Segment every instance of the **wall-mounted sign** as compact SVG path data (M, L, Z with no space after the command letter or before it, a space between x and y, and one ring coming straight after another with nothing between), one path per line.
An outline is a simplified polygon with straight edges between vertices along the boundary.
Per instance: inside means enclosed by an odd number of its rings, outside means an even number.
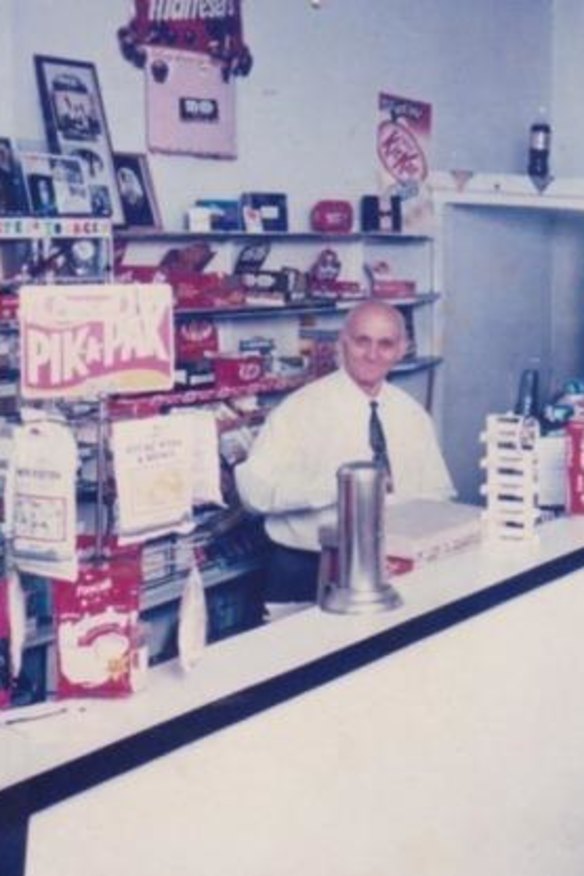
M135 14L128 24L118 30L118 39L123 57L138 67L144 67L147 60L146 47L171 48L178 51L195 52L206 55L221 63L223 79L227 80L232 76L246 76L252 67L252 58L243 38L242 11L242 0L134 0Z
M55 399L97 395L101 393L137 393L170 389L173 384L174 360L174 335L172 313L172 291L169 285L114 284L94 285L71 285L23 286L20 291L19 317L21 344L21 393L25 399Z
M135 14L126 26L119 28L117 35L123 58L144 71L146 88L147 122L148 150L217 158L236 158L235 105L234 77L248 75L252 66L251 54L243 39L241 0L134 0Z
M396 224L402 231L421 231L427 226L432 214L432 202L427 182L428 172L428 157L431 129L431 104L381 92L378 101L377 150L378 161L380 197L390 203L394 211L399 205L400 217Z
M153 48L148 51L149 63L146 73L147 140L150 151L180 154L193 154L203 157L236 158L236 132L235 85L233 81L225 81L222 75L220 63L206 54L180 51L161 48ZM158 64L163 64L167 73L163 80L159 80L155 73Z

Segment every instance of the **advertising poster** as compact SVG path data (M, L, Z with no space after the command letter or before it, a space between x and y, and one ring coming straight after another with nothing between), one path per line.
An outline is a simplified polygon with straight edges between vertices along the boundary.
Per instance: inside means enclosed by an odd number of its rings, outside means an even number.
M235 77L248 76L252 66L252 55L243 38L242 0L205 0L201 3L190 0L134 0L134 14L128 24L118 29L119 46L123 57L145 73L147 116L147 139L149 151L195 155L216 158L236 158Z
M423 233L428 232L432 217L432 204L428 181L431 126L431 104L381 92L378 101L377 148L380 198L392 203L393 213L396 208L396 199L399 206L400 217L398 230L408 233Z
M25 286L20 289L19 317L21 344L21 392L24 399L57 399L95 396L105 393L138 393L170 389L173 385L174 357L174 330L172 316L172 289L166 284L101 284Z
M149 62L146 77L147 133L149 150L173 154L190 154L204 157L227 158L237 158L235 83L233 79L226 81L223 76L221 62L204 54L157 47L148 49ZM162 67L166 72L163 79L157 78L157 71Z

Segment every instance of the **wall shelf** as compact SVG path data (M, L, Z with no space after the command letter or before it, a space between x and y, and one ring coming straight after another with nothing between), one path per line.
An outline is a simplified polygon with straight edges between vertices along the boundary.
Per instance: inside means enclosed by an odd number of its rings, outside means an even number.
M543 191L539 191L528 175L471 173L465 180L463 171L457 178L457 171L442 171L431 174L431 183L435 206L450 205L515 208L540 210L584 212L584 178L552 178L549 184Z
M182 243L186 244L197 241L233 242L241 244L250 244L255 241L301 243L357 243L361 242L398 243L419 243L430 239L428 235L423 234L419 235L389 232L369 232L353 231L345 233L332 233L305 231L260 232L230 231L211 231L207 232L160 230L143 230L121 229L115 232L116 241L131 243L145 243L149 242L170 243Z
M314 302L276 306L252 306L233 308L175 308L175 317L199 317L207 319L247 319L281 317L286 318L307 315L327 315L345 312L368 297L364 294L360 297L330 302ZM417 307L422 305L434 303L440 296L435 292L423 292L410 297L386 299L388 304L403 307Z

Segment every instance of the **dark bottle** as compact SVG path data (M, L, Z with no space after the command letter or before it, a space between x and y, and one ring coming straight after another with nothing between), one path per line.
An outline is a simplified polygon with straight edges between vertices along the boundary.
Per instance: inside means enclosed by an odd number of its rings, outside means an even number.
M539 375L537 369L526 369L522 373L520 378L517 399L514 410L514 413L520 416L537 418L539 409Z
M549 161L551 138L551 128L549 124L545 122L535 122L530 129L528 169L528 174L532 177L545 179L549 177Z

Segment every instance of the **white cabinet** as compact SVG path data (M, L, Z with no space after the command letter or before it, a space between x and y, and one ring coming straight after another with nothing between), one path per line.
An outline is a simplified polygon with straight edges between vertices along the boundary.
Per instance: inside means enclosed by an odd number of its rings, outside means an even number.
M456 179L452 173L439 173L432 180L436 220L436 291L444 290L444 318L441 330L444 359L435 414L441 426L443 448L462 501L480 502L479 436L487 414L508 411L515 403L520 372L526 368L539 368L543 400L560 389L566 379L584 374L584 321L582 317L582 278L584 274L584 179L556 179L541 193L527 176L474 174Z

